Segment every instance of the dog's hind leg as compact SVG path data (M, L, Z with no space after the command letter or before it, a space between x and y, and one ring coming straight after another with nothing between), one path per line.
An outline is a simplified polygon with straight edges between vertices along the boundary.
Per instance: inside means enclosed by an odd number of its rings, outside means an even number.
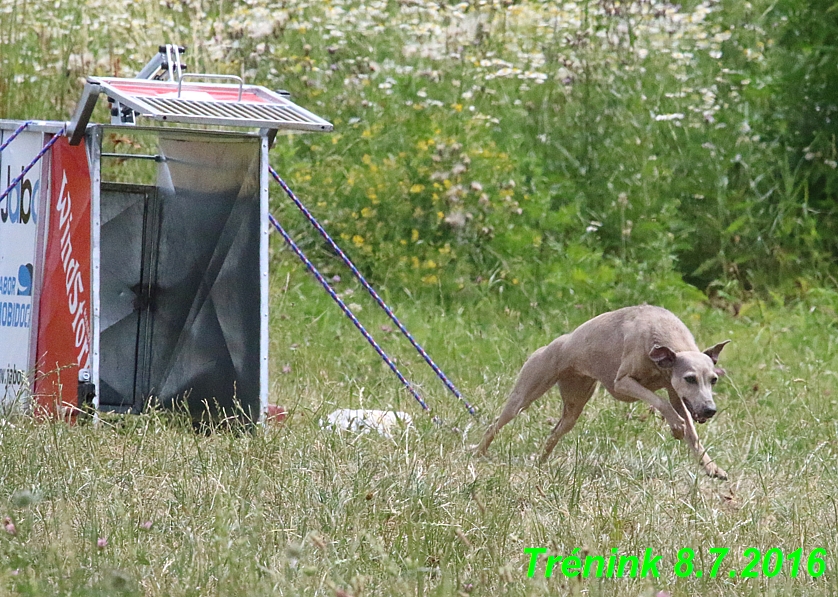
M561 349L567 337L563 336L558 338L546 346L535 351L524 364L507 401L500 415L487 429L475 453L479 455L484 455L498 431L556 384L561 373Z
M597 383L595 379L579 375L570 377L563 377L558 383L563 402L563 415L552 431L545 445L541 458L542 463L548 459L559 439L574 427L584 407L594 392Z

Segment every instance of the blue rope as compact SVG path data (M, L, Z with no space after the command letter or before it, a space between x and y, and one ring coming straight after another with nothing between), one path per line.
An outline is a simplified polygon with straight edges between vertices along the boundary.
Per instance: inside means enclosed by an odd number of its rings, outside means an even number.
M17 186L22 181L25 176L52 147L63 134L65 129L62 127L45 145L28 165L24 169L19 176L17 176L3 192L0 196L0 202L7 197L11 190Z
M383 310L451 392L462 401L470 414L476 415L476 410L465 400L460 392L441 370L424 349L415 339L380 296L368 282L350 259L340 248L310 212L301 202L273 168L269 166L269 171L273 177L280 185L297 207L320 234L331 248L340 258L376 302Z
M329 284L322 275L273 216L269 214L269 220L280 234L291 249L305 265L332 298L384 361L413 396L425 411L430 411L429 407L411 384L402 374L391 359L371 336L357 318Z
M33 122L31 121L26 121L17 128L0 146L0 153L21 133Z

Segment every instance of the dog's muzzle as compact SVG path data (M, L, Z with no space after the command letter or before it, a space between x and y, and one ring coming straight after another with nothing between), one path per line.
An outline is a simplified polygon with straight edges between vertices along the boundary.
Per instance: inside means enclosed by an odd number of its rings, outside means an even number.
M704 424L717 413L717 408L709 406L701 410L701 412L697 412L687 400L682 399L694 421L700 424Z

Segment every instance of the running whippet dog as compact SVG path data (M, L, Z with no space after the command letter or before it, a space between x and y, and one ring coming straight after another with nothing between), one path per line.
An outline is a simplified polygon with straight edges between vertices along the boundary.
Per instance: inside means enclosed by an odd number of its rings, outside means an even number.
M659 411L668 423L674 437L685 441L709 476L727 479L727 473L714 463L706 453L697 435L693 420L703 424L717 412L711 388L725 372L716 366L720 352L729 341L722 342L702 352L697 346L692 334L676 316L663 308L645 305L625 308L599 315L534 352L523 366L503 411L487 430L475 453L484 454L498 431L553 386L558 385L563 402L563 414L547 439L541 461L547 460L560 437L572 429L599 381L617 399L626 402L641 400ZM654 392L661 389L667 389L668 401Z

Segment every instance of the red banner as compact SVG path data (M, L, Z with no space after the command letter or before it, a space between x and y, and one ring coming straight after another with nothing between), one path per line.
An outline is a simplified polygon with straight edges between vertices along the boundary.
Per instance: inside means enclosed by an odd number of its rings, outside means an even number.
M91 306L90 302L91 274L90 260L91 254L91 185L87 154L84 145L70 146L66 138L62 138L52 147L50 194L46 250L39 307L37 347L37 369L35 387L36 411L67 417L77 404L78 376L80 368L90 369L91 357Z

